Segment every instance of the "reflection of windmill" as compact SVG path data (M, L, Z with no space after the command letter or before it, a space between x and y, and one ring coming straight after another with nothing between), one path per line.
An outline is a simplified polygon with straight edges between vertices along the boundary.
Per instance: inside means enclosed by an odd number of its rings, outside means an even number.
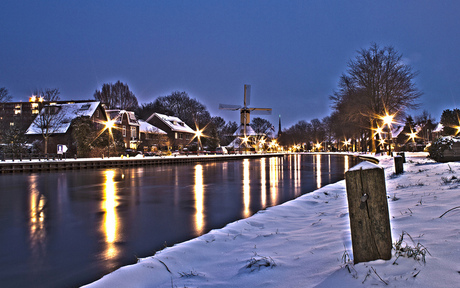
M249 125L250 121L250 112L255 111L252 113L261 115L263 114L267 115L271 114L272 108L252 108L247 106L250 105L250 96L251 86L244 84L244 106L236 105L219 104L219 109L237 111L235 110L240 110L241 118L241 124L239 128L235 134L238 136L252 136L256 134Z

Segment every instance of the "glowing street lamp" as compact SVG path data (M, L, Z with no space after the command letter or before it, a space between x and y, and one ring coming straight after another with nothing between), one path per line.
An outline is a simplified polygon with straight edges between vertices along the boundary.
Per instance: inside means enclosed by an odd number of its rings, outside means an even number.
M350 145L351 144L349 140L347 140L347 139L343 141L343 145L345 146L347 151L348 151L348 145Z
M112 129L114 125L114 121L112 120L108 120L110 121L105 122L105 128L108 132L108 147L107 145L108 151L108 157L110 157L110 136L112 133Z
M388 155L391 155L391 125L393 122L394 115L395 114L391 115L387 113L385 114L387 115L380 117L383 120L383 124L387 126L388 128L388 137L387 135L389 146L388 151Z
M197 138L198 143L199 147L199 151L203 150L202 149L201 136L203 135L201 130L196 130L195 133L195 138Z
M321 143L317 143L316 142L315 147L318 151L319 152L321 148Z

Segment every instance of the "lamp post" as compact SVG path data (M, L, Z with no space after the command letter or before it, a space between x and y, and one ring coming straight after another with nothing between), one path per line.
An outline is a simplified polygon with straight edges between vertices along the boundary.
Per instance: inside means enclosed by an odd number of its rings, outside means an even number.
M199 153L202 149L201 144L202 146L201 141L202 131L200 130L196 130L195 133L195 137L197 138L198 144L198 150L197 155L199 155Z
M388 149L388 155L391 155L391 123L392 125L394 115L392 115L386 114L386 115L382 117L382 118L384 125L387 125L388 129L388 133L387 135L389 148Z
M110 138L111 130L114 125L114 122L110 120L105 123L105 127L108 132L108 145L107 145L108 159L110 156Z

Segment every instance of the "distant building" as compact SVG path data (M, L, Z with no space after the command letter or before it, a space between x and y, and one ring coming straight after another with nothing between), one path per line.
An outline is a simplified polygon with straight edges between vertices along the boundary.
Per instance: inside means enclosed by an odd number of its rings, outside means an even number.
M147 122L156 127L157 127L167 133L169 140L170 149L175 150L181 150L185 147L190 144L193 139L195 135L195 131L188 126L187 124L177 117L164 115L165 114L153 113L150 117L146 119L146 123Z
M158 128L143 120L139 119L138 121L140 126L139 125L140 135L140 147L142 151L147 152L154 152L160 149L164 146L169 147L169 140L168 136L166 132Z
M122 133L123 140L126 148L128 148L136 150L140 143L139 133L140 133L139 129L140 125L136 117L134 112L122 110L115 109L113 110L106 110L107 115L109 120L114 121L114 124Z
M6 102L0 103L0 129L3 131L8 128L13 126L17 127L21 129L26 129L28 128L45 105L52 105L63 104L78 103L97 102L95 101L80 100L76 101L71 100L69 101L52 101L54 102L45 101L41 98L34 97L30 97L29 102Z

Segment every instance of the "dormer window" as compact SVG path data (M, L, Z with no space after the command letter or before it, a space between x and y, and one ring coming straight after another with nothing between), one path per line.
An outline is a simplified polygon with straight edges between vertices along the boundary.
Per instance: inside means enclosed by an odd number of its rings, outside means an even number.
M81 106L80 110L89 110L89 109L91 106L91 104L85 104Z

